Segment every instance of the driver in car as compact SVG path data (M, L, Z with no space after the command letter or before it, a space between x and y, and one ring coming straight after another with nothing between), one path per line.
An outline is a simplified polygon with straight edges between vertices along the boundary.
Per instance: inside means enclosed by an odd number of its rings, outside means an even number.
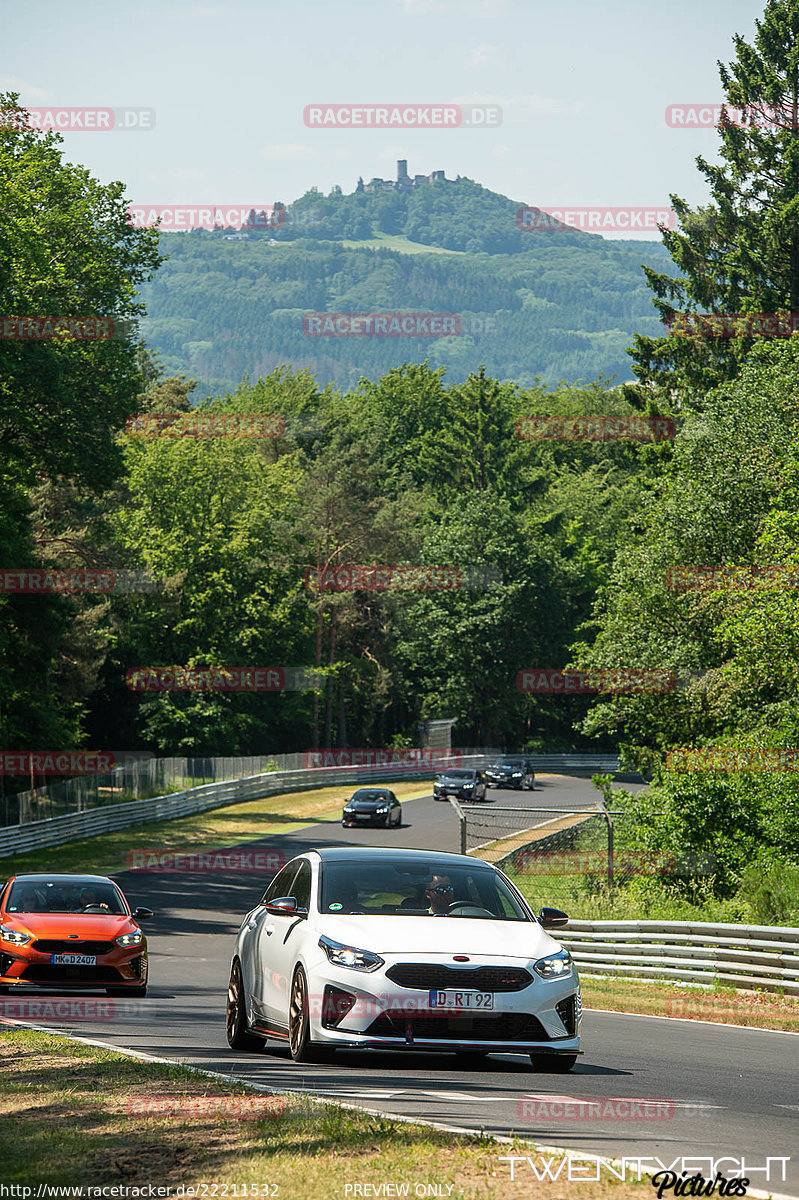
M434 875L424 891L429 903L428 915L441 916L448 915L449 907L454 898L454 891L449 875Z
M91 907L96 908L100 908L106 912L110 911L108 904L101 900L93 888L83 888L80 894L80 905L84 910Z

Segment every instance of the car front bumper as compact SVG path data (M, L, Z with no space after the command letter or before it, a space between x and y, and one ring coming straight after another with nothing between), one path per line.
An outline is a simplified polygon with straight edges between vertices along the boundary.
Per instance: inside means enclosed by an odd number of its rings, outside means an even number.
M431 1009L429 989L403 987L386 977L386 971L396 964L429 961L429 956L411 955L391 956L377 972L364 974L335 966L325 959L309 975L311 1033L313 1040L333 1046L354 1048L429 1049L444 1051L471 1049L510 1053L550 1052L554 1054L579 1054L581 1009L579 982L575 969L566 977L543 981L535 975L531 984L515 992L492 992L494 1007L491 1011L457 1012ZM332 988L356 999L349 1011L331 1028L326 990ZM511 960L473 957L472 966L511 965ZM512 965L530 968L529 961L512 960Z

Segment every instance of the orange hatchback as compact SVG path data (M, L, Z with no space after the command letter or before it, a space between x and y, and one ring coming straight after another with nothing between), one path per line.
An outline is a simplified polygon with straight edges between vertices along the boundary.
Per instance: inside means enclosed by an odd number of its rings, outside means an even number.
M104 988L109 995L146 995L148 973L146 940L138 922L154 915L148 907L131 910L120 888L110 879L104 876L35 873L14 876L0 888L0 992L8 992L12 987Z

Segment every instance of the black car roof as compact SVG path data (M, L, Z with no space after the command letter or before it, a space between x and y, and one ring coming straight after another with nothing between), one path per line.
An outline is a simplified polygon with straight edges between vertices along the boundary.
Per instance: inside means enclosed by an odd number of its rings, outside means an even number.
M15 883L29 883L34 884L38 882L47 881L54 883L65 884L78 882L91 883L104 883L115 882L106 876L80 873L66 874L45 872L18 874L11 877Z
M373 847L318 847L308 851L317 855L324 862L352 861L373 858L385 861L417 861L421 863L429 862L438 865L462 865L466 862L481 869L493 870L492 865L467 855L426 850Z

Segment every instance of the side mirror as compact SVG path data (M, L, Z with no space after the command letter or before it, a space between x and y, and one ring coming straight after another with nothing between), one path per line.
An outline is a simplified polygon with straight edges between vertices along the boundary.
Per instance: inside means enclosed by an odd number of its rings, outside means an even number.
M560 909L545 906L541 908L538 919L544 928L560 928L565 927L568 923L568 915Z
M142 920L152 918L154 914L152 910L146 907L137 907L132 914L133 918L137 920Z
M265 905L266 912L271 915L280 916L284 916L307 917L308 913L307 909L299 907L295 897L277 897Z

